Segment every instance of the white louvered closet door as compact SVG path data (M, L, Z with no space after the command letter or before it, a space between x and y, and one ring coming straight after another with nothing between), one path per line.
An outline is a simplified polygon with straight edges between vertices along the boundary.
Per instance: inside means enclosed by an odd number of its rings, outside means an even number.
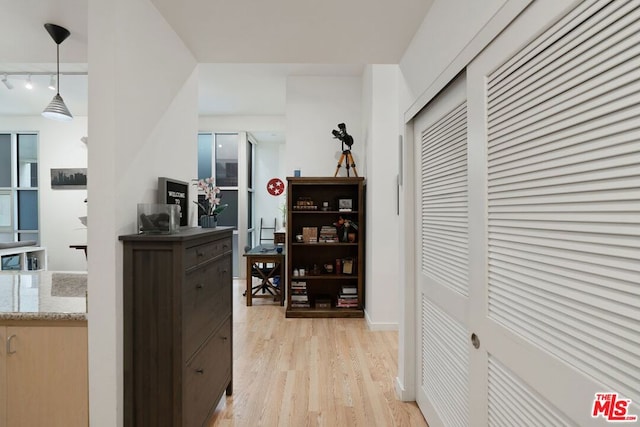
M467 115L464 77L460 77L424 109L414 123L417 170L420 175L417 187L417 225L418 283L416 309L418 320L416 353L417 365L417 401L430 425L465 426L469 424L469 387L468 302L468 282L467 133Z
M486 260L485 299L476 303L483 305L484 315L473 321L480 331L481 350L486 357L487 425L494 426L608 425L604 418L590 416L596 392L614 392L633 402L628 413L640 416L640 193L640 2L636 1L583 1L509 58L488 48L475 62L488 63L491 56L497 58L484 75L474 70L482 67L470 64L468 78L471 85L483 86L484 111L470 109L469 113L485 117L486 176L469 176L469 180L486 180L486 242L482 256ZM515 21L511 32L517 32L519 23Z

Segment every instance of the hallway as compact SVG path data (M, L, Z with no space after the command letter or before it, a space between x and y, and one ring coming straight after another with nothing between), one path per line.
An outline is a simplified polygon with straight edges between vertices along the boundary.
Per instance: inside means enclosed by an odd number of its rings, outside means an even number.
M244 281L234 280L233 300L234 354L233 395L222 400L211 419L210 426L382 426L427 426L416 404L397 401L394 390L398 352L396 331L369 331L364 319L285 319L284 308L268 299L254 300L253 307L246 307L243 293Z

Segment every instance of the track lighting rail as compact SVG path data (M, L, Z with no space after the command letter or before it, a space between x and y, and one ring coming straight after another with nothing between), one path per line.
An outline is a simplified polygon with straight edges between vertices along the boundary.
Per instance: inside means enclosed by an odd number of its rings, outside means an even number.
M33 72L29 71L19 72L10 72L0 71L0 76L6 75L7 76L22 76L33 75L31 76L40 75L46 75L48 76L56 74L56 71L48 72ZM62 72L62 71L58 74L63 75L88 75L88 72Z

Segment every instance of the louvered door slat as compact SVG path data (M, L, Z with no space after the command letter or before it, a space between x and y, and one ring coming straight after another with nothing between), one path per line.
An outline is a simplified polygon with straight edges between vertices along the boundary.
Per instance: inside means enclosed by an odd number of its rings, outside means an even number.
M510 60L506 62L496 69L492 76L491 80L487 82L487 86L490 90L487 95L489 101L493 101L495 97L505 91L504 87L508 84L509 81L527 72L531 65L527 66L533 62L542 60L545 56L545 52L549 52L548 54L570 42L573 38L570 33L576 26L581 24L607 6L609 2L585 1L577 6L570 13L555 24L552 31L547 31L536 39L529 43L528 48L520 51Z
M489 425L510 427L515 426L577 426L569 420L549 402L533 390L519 378L504 366L493 356L489 356L488 371L488 403Z
M422 353L423 367L422 384L429 398L433 403L446 425L455 426L465 426L469 424L467 411L469 395L467 383L468 369L468 347L466 343L466 330L453 319L423 296L421 315L423 325L422 332Z
M627 345L633 341L633 330L635 325L628 321L628 318L622 316L616 313L608 312L602 317L596 318L591 315L591 308L588 304L584 304L577 301L567 301L564 299L558 299L554 288L545 289L537 288L532 288L526 283L520 282L510 277L494 275L497 284L506 284L519 292L525 292L534 296L535 300L543 301L550 306L566 312L575 318L595 328L599 329L599 333L613 335L610 331L610 324L615 324L620 326L619 331L621 331L619 338L624 339Z
M609 137L613 144L623 143L638 140L640 126L637 121L618 120L613 122L599 121L598 126L590 125L586 128L583 127L536 137L535 139L520 141L511 141L511 144L504 144L491 151L490 165L493 173L498 172L501 165L506 168L512 167L510 162L525 159L530 156L541 155L552 153L556 150L564 150L569 153L577 153L606 147ZM607 141L602 141L606 137Z
M637 1L586 1L490 75L487 82L488 174L488 248L489 266L488 295L489 317L595 380L635 401L640 400L640 186L640 6ZM490 364L490 419L514 421L505 414L499 401L515 390L510 374L493 359ZM523 408L515 423L521 423L520 415L539 421L540 410Z
M501 178L548 170L558 166L579 165L590 163L584 169L590 170L604 168L608 166L607 162L614 162L618 160L626 160L630 166L636 160L635 143L640 139L640 135L625 134L614 137L607 146L602 147L588 142L578 147L569 147L557 150L555 153L549 152L534 154L527 156L523 155L509 163L495 164L493 172L491 173L492 185L501 185ZM600 159L593 159L592 155L594 151L599 151L602 155ZM618 159L622 156L631 156L627 159ZM558 158L558 153L564 157ZM615 163L610 163L615 166Z
M466 104L464 103L454 108L422 132L421 158L422 170L422 242L423 251L422 268L424 273L441 280L442 284L464 295L468 295L468 242L467 238L468 226L467 180L466 115ZM451 239L451 234L458 237Z
M535 292L529 292L530 288L523 284L511 281L507 282L496 280L498 284L496 295L501 295L507 298L514 296L529 302L531 307L535 308L532 312L542 313L542 321L573 333L578 340L593 339L600 344L600 348L607 348L607 352L601 352L600 355L604 357L609 353L614 354L620 361L620 366L640 366L640 355L634 354L634 348L628 339L633 337L630 333L626 336L611 334L607 325L603 322L592 322L588 316L582 316L578 310L573 311L555 301ZM597 328L598 334L596 338L586 335L582 328L585 321L590 324L590 328Z
M637 9L638 5L632 5L619 11L614 16L615 18L593 28L587 33L582 33L570 45L553 53L537 64L537 68L529 68L530 71L513 82L503 97L495 97L490 112L493 116L489 124L495 128L494 132L500 130L506 120L519 115L528 109L527 104L538 105L551 98L564 93L571 88L597 77L604 71L615 65L616 61L611 62L612 47L622 51L633 48L637 42L634 31L629 26L640 14ZM638 54L627 51L620 62ZM631 7L637 10L631 11Z
M570 289L581 289L580 283L589 284L597 281L597 288L601 291L597 296L616 300L616 295L621 296L620 288L625 286L615 281L629 282L626 286L630 288L630 297L637 291L632 280L638 275L636 270L621 269L615 266L605 265L604 262L595 264L586 260L577 260L572 258L560 251L550 251L546 254L529 250L513 255L513 248L505 248L495 240L490 243L495 247L490 263L498 268L503 268L507 270L516 266L515 272L520 271L523 275L527 274L536 276L551 283L557 282ZM513 265L503 265L493 260L504 260L509 262ZM584 286L585 297L590 290L588 286ZM565 277L582 281L568 280L564 280ZM609 289L615 289L608 294L604 294ZM586 275L593 275L599 277L583 277ZM604 281L608 285L601 285ZM629 305L626 301L622 304ZM501 274L507 274L506 270ZM537 273L536 269L542 270Z

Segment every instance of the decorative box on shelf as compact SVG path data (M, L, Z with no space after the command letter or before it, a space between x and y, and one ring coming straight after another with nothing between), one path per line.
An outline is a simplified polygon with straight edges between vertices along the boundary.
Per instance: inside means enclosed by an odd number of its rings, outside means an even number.
M283 229L274 232L274 244L285 244L286 242L286 231L287 230Z

